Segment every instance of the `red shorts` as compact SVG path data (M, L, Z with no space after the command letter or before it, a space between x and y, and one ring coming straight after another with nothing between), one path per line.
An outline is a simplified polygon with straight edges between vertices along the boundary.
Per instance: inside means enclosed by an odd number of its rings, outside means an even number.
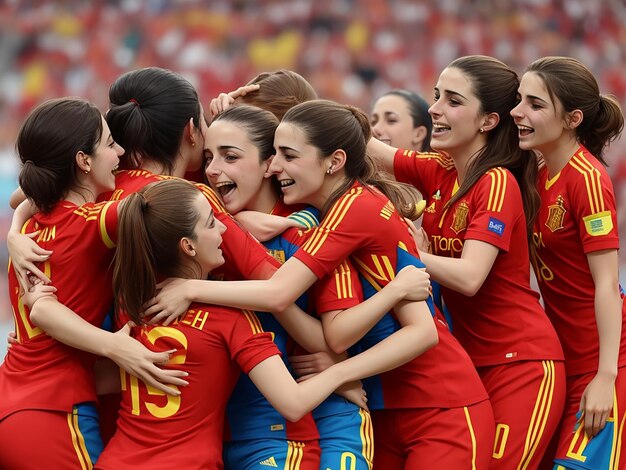
M32 469L87 470L93 468L93 464L102 450L102 442L100 438L97 414L94 407L86 411L80 404L72 413L42 410L25 410L16 412L8 416L0 422L0 469Z
M565 400L565 385L566 379L563 361L523 361L502 365L478 368L478 372L489 395L495 418L496 426L492 468L503 469L537 469L560 422Z
M577 425L578 419L576 415L579 409L582 396L587 386L595 376L596 372L580 375L567 377L567 398L565 411L563 417L555 460L564 468L569 463L576 464L578 468L588 468L596 470L616 470L626 468L626 433L624 429L626 425L626 367L620 367L618 371L614 392L614 404L604 429L592 439L588 439L584 431L584 424Z
M447 409L404 409L376 410L372 412L375 448L374 457L374 469L394 470L422 468L426 469L485 470L489 468L493 446L494 430L494 422L492 410L488 400L467 407Z

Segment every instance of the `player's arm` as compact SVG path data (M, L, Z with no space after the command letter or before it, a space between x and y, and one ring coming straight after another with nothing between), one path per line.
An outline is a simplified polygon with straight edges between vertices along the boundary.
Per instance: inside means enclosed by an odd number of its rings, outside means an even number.
M46 261L52 253L52 251L41 249L33 239L38 235L38 231L27 234L22 234L21 230L27 220L37 212L37 208L31 201L23 200L16 209L12 218L12 222L7 235L7 249L18 280L25 291L29 286L29 273L45 283L50 283L50 279L34 264L41 262Z
M236 214L233 217L258 240L262 242L267 241L281 234L286 230L293 227L305 228L295 220L285 217L254 211L241 211Z
M394 160L397 149L386 144L373 137L371 137L367 145L367 152L378 164L385 171L394 176Z
M16 209L22 202L26 200L26 196L23 191L21 187L18 187L18 188L14 190L9 199L9 204L11 208L12 209Z
M122 368L131 374L136 376L148 384L171 395L180 395L180 391L163 384L170 384L184 386L189 384L180 377L187 376L183 371L161 370L156 364L165 364L169 359L169 355L176 351L167 351L159 353L151 351L130 336L130 326L127 325L116 333L112 333L101 329L89 323L73 311L50 296L40 298L34 302L30 310L30 318L32 322L58 341L74 348L111 359Z
M355 380L356 371L348 373L341 363L332 366L321 373L300 383L296 383L279 356L275 355L264 360L254 367L248 374L253 383L271 404L282 416L291 421L297 421L318 405L341 385L347 382Z
M460 258L451 258L420 251L420 257L432 279L449 288L469 297L474 296L482 286L485 280L490 272L499 252L498 247L482 241L469 239L465 241Z
M584 413L585 432L591 437L595 436L605 425L606 421L613 406L613 396L616 377L622 326L622 301L619 291L618 268L618 259L617 250L612 249L588 253L587 258L595 288L594 307L599 339L599 360L597 373L585 390L582 397L580 406Z
M193 301L212 304L222 305L251 310L277 312L283 312L318 279L316 275L301 261L293 256L284 264L267 280L253 281L209 281L172 278L161 283L157 286L160 290L157 295L146 304L145 316L157 315L159 320L166 318L180 310L184 304L185 308Z
M339 354L345 351L359 340L389 311L402 300L422 301L428 298L430 285L429 276L423 269L419 269L413 266L407 266L401 270L391 282L376 294L365 301L353 307L343 310L338 310L321 313L324 334L329 345L335 353Z
M395 308L402 328L387 338L366 351L337 364L303 382L297 384L293 379L278 356L273 356L261 362L249 372L249 376L257 387L274 407L287 419L294 421L299 419L337 389L342 384L387 371L405 363L437 344L438 340L434 322L426 303L422 302L403 302Z

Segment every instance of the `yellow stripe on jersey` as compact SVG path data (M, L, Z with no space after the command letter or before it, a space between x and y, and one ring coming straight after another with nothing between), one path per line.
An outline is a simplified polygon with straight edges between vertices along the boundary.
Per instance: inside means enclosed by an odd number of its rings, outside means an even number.
M542 361L544 372L543 378L541 383L527 432L524 450L522 457L518 466L518 470L525 470L530 464L541 440L550 414L552 401L554 392L555 380L554 361Z
M100 230L101 237L106 247L110 249L114 248L117 245L113 241L109 235L107 231L106 222L106 216L108 211L110 207L113 203L113 201L105 203L100 214L99 226Z
M386 256L371 255L372 260L375 267L376 271L373 270L362 261L355 258L354 261L359 267L360 272L376 290L381 290L380 282L385 284L395 278L395 272L388 257Z
M363 187L352 188L352 189L335 203L325 218L323 222L319 227L315 229L308 241L303 245L302 249L313 257L321 247L331 231L335 230L338 225L342 220L356 198L362 194Z
M343 261L336 269L334 273L337 293L337 299L343 299L352 298L353 296L351 279L350 275L351 271L347 262Z
M77 410L73 410L73 412L67 414L67 421L71 436L74 449L82 470L89 470L93 469L92 463L86 448L83 436L78 425L78 419Z
M589 202L589 206L592 213L597 213L605 210L605 206L602 192L601 177L600 173L584 156L583 151L578 154L573 156L569 163L575 169L582 174L585 180Z
M306 229L310 229L317 226L319 222L309 211L303 210L289 215L287 218L294 220L303 225Z
M130 176L137 177L142 177L140 176L146 177L159 176L163 176L161 175L155 175L149 171L145 170L137 169L133 169L135 170L127 170L127 174Z
M441 167L448 169L454 168L454 164L451 158L439 153L435 152L416 152L412 150L404 150L403 156L408 157L419 159L435 160Z
M242 311L249 323L251 327L252 332L255 334L261 333L264 331L262 325L260 321L255 313L249 310L242 310Z
M389 220L395 209L391 201L388 201L385 205L381 210L379 215L383 218L387 220Z
M209 187L203 184L198 183L194 185L203 193L207 199L208 199L212 206L214 212L221 213L226 213L227 211L224 206L221 200L213 190Z
M301 442L288 441L288 448L285 467L285 470L299 470L302 462L305 444Z
M470 435L472 446L472 470L476 470L476 464L477 450L476 439L468 407L463 407Z
M626 413L622 418L621 422L619 422L619 430L617 426L619 418L618 405L616 390L614 385L614 400L613 410L614 422L613 438L611 456L609 464L609 468L612 470L619 470L619 465L622 433L624 425L624 421L626 418Z
M487 210L494 212L501 212L506 193L507 179L506 172L501 168L494 168L487 173L491 178L491 185L487 207Z
M616 431L617 439L615 447L616 451L612 470L619 470L621 454L623 431L626 424L626 412L622 417L622 419L619 425L619 432Z
M362 454L367 462L369 470L373 469L374 445L373 427L370 412L359 408L359 414L361 418L360 434L362 445Z

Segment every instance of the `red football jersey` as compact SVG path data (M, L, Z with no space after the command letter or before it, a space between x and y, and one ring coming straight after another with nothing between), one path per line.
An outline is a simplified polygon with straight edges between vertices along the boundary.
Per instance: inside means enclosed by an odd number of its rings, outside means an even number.
M50 278L57 289L58 300L93 325L100 326L113 304L111 280L111 262L117 237L117 202L90 203L79 206L66 201L60 201L49 214L37 213L24 226L21 232L26 233L41 230L36 241L42 248L55 251L53 255L40 267ZM29 317L29 309L23 305L19 297L19 286L13 267L9 261L9 290L18 342L10 348L0 370L0 419L15 411L26 409L38 409L71 412L73 404L96 400L92 367L96 356L74 349L55 340L33 324Z
M549 180L546 166L539 172L538 187L541 198L541 207L535 223L533 241L537 252L533 263L546 309L559 335L564 350L568 375L576 375L597 370L599 355L599 343L594 302L595 288L587 260L587 254L596 251L619 248L615 200L611 181L601 163L584 148L580 147L560 172ZM626 330L623 323L619 366L626 365Z
M395 275L398 262L398 245L418 259L418 255L406 224L390 201L377 190L357 183L336 201L319 227L315 229L307 242L294 256L301 260L320 278L332 272L348 256L364 278L373 286L380 289L390 282ZM435 320L439 336L438 345L404 365L380 375L384 408L447 408L470 405L486 399L487 395L469 358L441 321Z
M224 265L213 272L214 276L230 280L253 279L270 277L272 273L279 265L267 252L261 244L257 241L234 220L225 209L221 201L212 189L203 184L194 183L205 196L210 203L217 219L221 221L227 228L221 247L226 261ZM116 176L116 188L114 192L102 196L114 200L118 200L138 191L148 184L174 177L159 175L143 170L122 170Z
M349 259L345 259L331 274L317 281L311 288L310 310L316 314L337 310L342 310L350 308L363 301L363 294L357 271ZM287 217L291 215L296 211L300 214L300 220L312 222L308 229L292 227L284 231L280 236L289 244L293 245L295 251L305 243L313 232L318 221L308 214L306 205L285 205L282 199L279 199L271 213L278 216ZM282 256L282 262L291 255L288 253Z
M247 373L262 361L279 353L269 333L264 333L257 317L253 312L212 305L192 304L185 316L169 326L153 325L133 328L133 336L153 351L178 350L170 359L168 367L188 372L188 386L182 388L180 397L167 395L148 386L136 378L121 371L123 399L116 433L98 460L97 467L102 469L137 468L161 469L178 468L222 468L222 435L227 401L241 371Z
M472 298L442 286L443 297L452 316L452 330L470 356L477 367L495 365L522 360L563 360L563 354L555 331L539 302L539 296L530 286L530 266L525 217L520 189L513 175L507 169L495 168L485 173L461 199L449 207L445 207L458 188L457 173L450 159L435 153L418 153L410 151L397 151L393 169L398 180L412 184L421 191L427 202L422 225L430 237L432 254L460 259L465 240L479 240L495 246L499 251L494 263L482 286Z

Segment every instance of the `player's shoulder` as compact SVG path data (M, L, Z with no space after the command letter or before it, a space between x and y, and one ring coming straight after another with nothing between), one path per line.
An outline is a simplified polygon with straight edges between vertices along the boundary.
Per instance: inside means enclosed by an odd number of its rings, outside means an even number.
M412 150L404 150L399 152L399 156L420 161L421 163L426 162L430 162L434 164L447 171L455 169L454 163L451 157L445 153L433 152L420 152Z

